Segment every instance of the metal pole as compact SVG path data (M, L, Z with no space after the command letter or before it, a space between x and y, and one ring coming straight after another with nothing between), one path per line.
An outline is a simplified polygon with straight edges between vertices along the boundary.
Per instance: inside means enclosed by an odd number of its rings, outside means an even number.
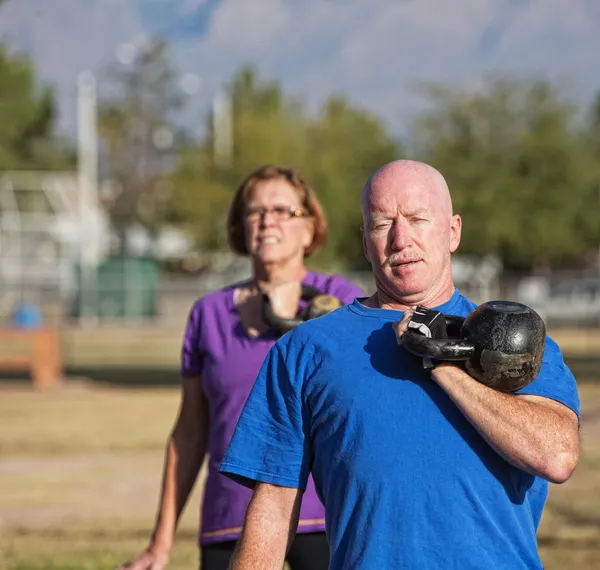
M233 107L230 94L225 89L219 89L213 99L213 111L212 115L213 129L213 148L215 163L218 167L226 168L231 166L233 159Z
M91 71L84 71L79 74L77 82L78 126L78 176L79 198L80 238L80 263L81 277L80 300L80 323L95 322L97 318L96 295L96 289L98 254L97 218L98 192L98 158L96 81Z

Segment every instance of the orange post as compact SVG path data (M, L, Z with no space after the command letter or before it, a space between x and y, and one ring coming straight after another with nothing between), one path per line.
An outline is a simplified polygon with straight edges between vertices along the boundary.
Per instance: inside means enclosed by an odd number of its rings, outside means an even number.
M62 383L63 377L60 338L58 330L53 328L27 329L6 328L0 330L0 368L7 370L27 370L30 375L35 389L49 388Z

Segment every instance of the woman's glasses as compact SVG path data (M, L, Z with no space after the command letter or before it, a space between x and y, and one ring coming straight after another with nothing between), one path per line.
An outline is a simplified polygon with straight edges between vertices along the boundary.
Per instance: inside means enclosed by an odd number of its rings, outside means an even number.
M298 218L308 216L301 208L292 208L285 206L275 206L271 208L255 207L249 207L244 211L244 216L247 221L254 222L261 221L266 214L271 214L274 219L279 222L288 220L292 218Z

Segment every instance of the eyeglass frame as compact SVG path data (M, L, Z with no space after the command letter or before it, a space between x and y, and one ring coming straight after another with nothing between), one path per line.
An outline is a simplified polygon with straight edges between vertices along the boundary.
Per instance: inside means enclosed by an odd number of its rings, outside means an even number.
M302 208L298 208L281 206L276 206L272 208L256 208L260 211L252 212L244 209L243 216L244 219L250 221L260 221L267 213L271 213L279 221L286 221L299 218L310 217L310 213L306 212ZM277 218L278 214L275 212L279 209L281 212L285 212L289 215L283 218ZM250 217L254 215L258 217Z

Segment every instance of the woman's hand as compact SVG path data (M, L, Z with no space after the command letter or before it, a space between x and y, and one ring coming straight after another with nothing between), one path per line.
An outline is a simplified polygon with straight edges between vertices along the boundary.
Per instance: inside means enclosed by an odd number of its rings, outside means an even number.
M168 553L150 546L136 558L115 569L118 570L165 570L169 561L169 555Z

